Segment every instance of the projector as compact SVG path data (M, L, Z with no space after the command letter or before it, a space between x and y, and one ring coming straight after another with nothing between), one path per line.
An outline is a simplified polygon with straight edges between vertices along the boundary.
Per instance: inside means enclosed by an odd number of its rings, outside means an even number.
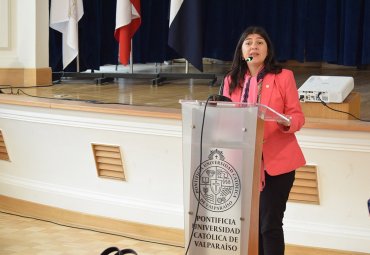
M320 102L322 101L326 103L342 103L354 88L354 82L353 77L337 76L310 76L303 84L298 90L300 102Z

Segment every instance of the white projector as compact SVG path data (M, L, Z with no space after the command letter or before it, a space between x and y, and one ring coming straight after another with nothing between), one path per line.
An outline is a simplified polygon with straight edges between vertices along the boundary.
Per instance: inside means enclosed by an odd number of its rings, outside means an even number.
M300 102L320 102L322 101L326 103L342 103L354 88L354 81L353 77L337 76L310 76L298 90Z

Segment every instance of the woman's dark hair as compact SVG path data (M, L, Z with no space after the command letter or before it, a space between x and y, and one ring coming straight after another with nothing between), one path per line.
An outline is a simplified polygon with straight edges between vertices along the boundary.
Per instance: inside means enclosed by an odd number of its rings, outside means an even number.
M235 51L231 69L227 74L231 76L230 91L230 95L236 87L244 83L244 76L248 69L247 64L243 57L242 52L242 47L243 43L247 37L251 34L257 34L261 36L265 40L267 44L267 55L264 61L264 67L266 73L274 73L276 74L281 72L282 67L277 64L275 57L272 43L268 35L262 27L252 26L246 29L241 35L236 48Z

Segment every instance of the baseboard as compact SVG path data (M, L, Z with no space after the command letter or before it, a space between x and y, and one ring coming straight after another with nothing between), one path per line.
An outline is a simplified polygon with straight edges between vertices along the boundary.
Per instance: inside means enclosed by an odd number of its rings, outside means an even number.
M180 246L184 246L184 234L182 229L169 228L143 224L114 219L77 212L49 206L22 200L6 196L0 195L0 210L3 211L20 215L55 222L59 224L68 225L74 227L84 228L109 233L121 235L137 239Z
M49 85L52 84L52 75L51 68L47 67L48 68L0 68L0 84L5 85L26 87L33 86Z
M295 220L285 220L284 225L285 241L291 245L303 245L307 247L316 247L317 249L347 252L352 255L357 254L369 254L370 248L370 243L367 241L370 240L370 230L366 227L356 227L344 226L312 222L306 222Z
M183 230L160 227L123 221L71 211L39 204L6 196L0 195L0 211L11 213L23 216L36 218L74 227L86 228L87 229L126 236L143 240L151 241L179 246L184 246ZM334 253L353 255L366 255L367 253L348 251L333 249L313 247L291 244L287 244L286 249L287 253L302 254L336 254Z

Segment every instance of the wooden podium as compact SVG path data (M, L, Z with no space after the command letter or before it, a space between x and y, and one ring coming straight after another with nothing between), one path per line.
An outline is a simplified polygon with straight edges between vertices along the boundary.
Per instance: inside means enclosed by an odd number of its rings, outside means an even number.
M260 179L260 168L262 151L263 129L264 121L290 121L287 117L278 113L264 105L251 105L242 103L218 102L190 101L182 100L183 147L184 196L185 246L188 250L188 255L208 255L212 254L223 255L258 255L258 234Z

